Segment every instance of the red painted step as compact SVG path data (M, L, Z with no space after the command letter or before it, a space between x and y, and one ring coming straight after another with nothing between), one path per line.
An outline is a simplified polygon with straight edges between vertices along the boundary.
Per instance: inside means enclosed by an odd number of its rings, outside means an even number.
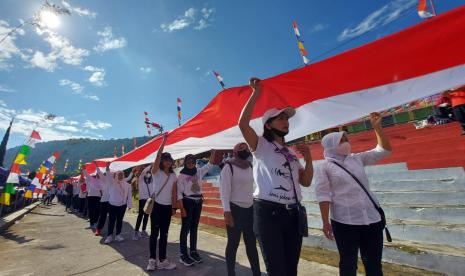
M218 198L205 198L204 200L204 204L211 205L221 206L221 200Z
M217 205L203 205L202 210L202 212L218 215L223 215L224 212L222 207Z
M204 198L220 198L220 192L218 191L207 191L209 192L204 191L203 194Z

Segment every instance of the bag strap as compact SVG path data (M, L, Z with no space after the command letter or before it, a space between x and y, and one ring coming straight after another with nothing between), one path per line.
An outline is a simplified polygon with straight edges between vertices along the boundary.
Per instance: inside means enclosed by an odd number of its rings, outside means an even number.
M380 212L379 208L381 207L374 201L374 200L366 188L359 180L359 179L343 166L337 162L333 161L329 161L332 163L333 163L342 169L352 177L363 190L366 194L374 206L377 211ZM380 214L381 216L381 213Z
M229 165L231 171L231 175L235 174L234 173L233 167L231 163L229 162L226 163Z
M167 177L166 181L165 182L161 188L156 194L154 197L155 200L162 191L166 185L171 176L171 172Z
M291 181L292 181L293 190L296 202L296 204L300 205L297 194L294 180L293 175L293 171L291 165L286 156L284 153L282 153L278 146L273 142L272 144L274 145L277 150L277 152L283 155L286 161L285 165L287 166L290 172Z
M381 219L386 223L386 218L383 210L380 205L376 204L376 203L364 185L359 181L357 177L356 177L348 170L345 167L338 163L334 161L330 161L330 162L335 164L342 169L348 173L359 185L364 191L380 215ZM392 238L390 232L388 228L385 223L384 229L386 234L386 238L388 242L392 242Z

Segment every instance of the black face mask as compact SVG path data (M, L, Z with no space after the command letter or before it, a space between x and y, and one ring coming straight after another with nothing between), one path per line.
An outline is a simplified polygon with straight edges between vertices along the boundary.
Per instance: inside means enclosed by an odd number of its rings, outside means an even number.
M275 128L271 128L271 131L276 135L279 137L283 138L284 137L288 134L288 131L286 132L281 131Z
M243 151L239 151L238 150L237 155L240 159L246 160L250 155L250 152L247 150L241 150Z

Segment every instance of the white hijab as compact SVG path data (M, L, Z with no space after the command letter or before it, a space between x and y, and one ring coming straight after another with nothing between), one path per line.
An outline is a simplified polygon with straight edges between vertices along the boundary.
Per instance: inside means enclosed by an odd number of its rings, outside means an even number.
M342 161L347 157L345 156L337 153L337 148L340 143L343 136L346 135L346 132L334 132L328 134L324 136L321 142L322 145L324 149L324 155L325 159L335 159L341 161Z

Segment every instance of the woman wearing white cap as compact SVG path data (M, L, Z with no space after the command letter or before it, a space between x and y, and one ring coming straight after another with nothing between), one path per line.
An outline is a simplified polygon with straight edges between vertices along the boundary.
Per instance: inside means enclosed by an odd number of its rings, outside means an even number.
M241 131L254 156L253 167L254 179L257 187L254 193L254 232L258 239L268 274L272 276L277 275L297 275L297 269L302 242L303 233L306 229L302 230L299 218L302 210L300 205L301 197L301 185L305 187L310 186L313 175L313 169L310 149L304 145L300 145L296 148L303 156L306 164L304 168L298 161L294 152L286 146L284 138L289 133L289 118L295 115L295 110L291 107L280 109L270 109L263 115L262 120L264 128L263 136L259 137L251 126L250 122L254 107L261 93L262 85L259 79L251 78L250 83L253 92L242 112L239 122Z
M351 146L345 132L330 133L323 138L322 143L324 150L325 162L318 166L315 174L316 186L316 197L319 202L323 223L323 232L328 239L335 239L340 257L339 267L340 275L356 275L359 249L365 267L366 275L383 275L381 263L383 246L383 230L385 226L385 220L384 215L374 194L370 191L368 178L363 166L373 165L390 154L391 150L390 142L384 133L381 126L381 116L374 112L370 117L377 139L378 144L375 149L357 154L351 154ZM331 210L331 219L329 215Z

